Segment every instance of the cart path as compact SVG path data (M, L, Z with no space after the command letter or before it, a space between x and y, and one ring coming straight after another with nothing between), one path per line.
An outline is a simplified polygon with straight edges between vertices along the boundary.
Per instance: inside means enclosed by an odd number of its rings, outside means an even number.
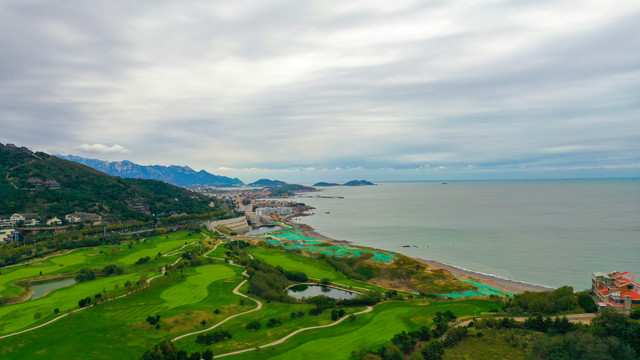
M89 308L95 306L95 303L88 306L70 311L51 320L42 324L10 334L0 336L0 339L2 339L21 334L41 328L59 320L67 316L75 313ZM122 298L128 296L137 292L144 288L140 288L131 291L119 296L102 301L101 304L107 302ZM152 280L165 275L166 271L166 266L164 266L160 274L150 278L146 282L149 286ZM164 256L172 256L177 254L169 255L167 254L174 253L180 250L189 245L193 244L194 243L186 244L179 249L170 252L163 255ZM179 262L183 258L178 258L175 262L170 265L173 266ZM66 252L68 253L57 255L51 255L55 256L66 255L72 251ZM41 261L45 259L41 259L36 261ZM73 251L77 249L71 250Z
M347 315L330 324L318 326L309 327L300 329L293 332L287 335L280 339L268 344L227 353L214 356L214 358L219 358L227 356L234 355L251 351L281 344L299 333L310 330L331 327L337 325L347 319L351 315ZM365 310L352 314L354 315L358 315L370 312L373 310L373 306L368 306Z
M261 309L263 305L259 300L250 297L246 295L239 292L239 289L249 280L245 280L240 283L235 289L234 287L233 293L242 297L249 299L253 301L257 304L256 308L240 313L232 315L226 318L212 326L206 329L184 334L175 338L171 340L172 343L183 338L191 336L197 334L209 331L219 326L236 317L244 315Z

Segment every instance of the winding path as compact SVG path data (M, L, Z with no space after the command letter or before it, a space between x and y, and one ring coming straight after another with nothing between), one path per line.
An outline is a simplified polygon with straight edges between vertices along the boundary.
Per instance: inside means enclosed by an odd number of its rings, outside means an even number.
M173 339L170 341L174 342L183 338L197 334L209 331L219 326L236 317L244 315L261 309L263 305L260 301L243 294L239 292L239 288L243 286L248 280L244 279L233 291L234 294L238 295L251 300L255 301L257 304L256 308L240 313L232 315L226 318L214 325L206 329L184 334Z
M299 333L310 330L331 327L336 325L342 322L347 319L351 315L347 315L330 324L310 327L299 329L287 335L280 339L268 344L227 353L214 356L214 358L219 358L227 356L234 355L251 351L281 344ZM365 310L352 314L354 315L358 315L370 312L373 310L373 306L368 306Z

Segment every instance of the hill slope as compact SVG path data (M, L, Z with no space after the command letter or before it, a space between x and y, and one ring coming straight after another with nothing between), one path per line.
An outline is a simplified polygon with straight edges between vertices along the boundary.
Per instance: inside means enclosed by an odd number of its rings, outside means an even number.
M260 187L268 187L281 186L288 185L288 183L279 180L261 179L249 184L249 186Z
M195 184L229 187L227 186L243 185L242 181L236 178L215 175L202 170L198 172L187 166L162 166L158 165L146 166L136 164L127 160L119 162L112 162L95 159L91 159L70 155L65 156L61 155L55 155L55 156L83 164L113 176L119 176L125 178L152 179L164 181L177 186L187 186Z
M36 213L43 219L55 216L60 217L76 211L90 212L100 214L108 221L133 220L146 220L152 218L144 212L131 210L136 203L143 210L147 209L153 214L174 212L183 213L202 213L215 210L208 206L212 199L157 180L126 179L113 177L84 165L39 152L34 153L25 148L4 147L0 143L0 216L5 217L13 213Z

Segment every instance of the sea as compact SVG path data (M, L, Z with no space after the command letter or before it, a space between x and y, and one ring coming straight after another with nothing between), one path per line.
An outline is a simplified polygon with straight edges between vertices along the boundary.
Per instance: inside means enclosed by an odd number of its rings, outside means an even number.
M312 216L300 217L295 221L313 226L316 231L333 239L350 241L355 245L368 246L400 253L410 256L437 261L477 272L549 287L571 286L577 291L591 287L591 272L629 271L640 275L640 180L500 181L400 182L357 187L323 187L321 192L300 194L296 199L316 208Z

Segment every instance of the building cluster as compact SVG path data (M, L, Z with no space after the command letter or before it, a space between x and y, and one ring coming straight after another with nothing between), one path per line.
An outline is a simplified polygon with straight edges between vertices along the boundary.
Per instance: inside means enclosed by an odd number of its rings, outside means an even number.
M49 180L43 181L42 179L38 178L29 178L27 181L28 184L38 187L44 187L53 190L59 190L62 188L61 187L60 183L54 180Z
M145 213L147 215L151 215L150 207L141 203L137 202L138 203L134 203L131 207L131 210Z
M237 210L245 213L248 222L253 225L257 226L266 225L274 225L274 215L280 217L286 217L295 213L296 202L292 202L273 200L252 200L250 204L243 205L240 201L240 205L238 205Z
M5 219L0 219L0 243L6 243L18 240L19 238L19 233L15 228L34 228L34 231L40 230L44 227L56 227L62 225L64 222L69 223L90 222L95 225L100 224L102 218L100 215L83 212L75 212L64 217L64 221L57 217L53 217L45 221L41 222L38 214L30 213L20 214L16 213Z
M598 307L603 308L612 307L624 312L631 313L631 307L640 306L640 288L638 276L628 272L614 272L608 273L596 272L592 274L592 290L598 300Z

